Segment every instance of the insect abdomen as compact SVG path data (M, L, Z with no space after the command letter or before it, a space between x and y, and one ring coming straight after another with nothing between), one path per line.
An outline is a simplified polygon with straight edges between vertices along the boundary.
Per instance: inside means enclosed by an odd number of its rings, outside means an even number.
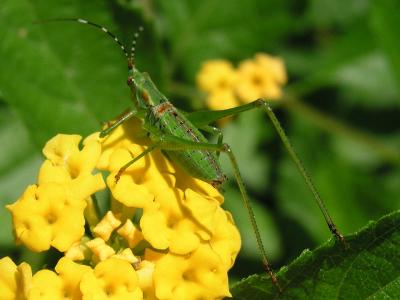
M165 151L169 158L177 164L192 176L211 183L218 186L224 181L225 177L221 170L219 162L215 152L206 150L186 150L172 151ZM152 109L151 122L160 129L161 132L175 136L184 139L196 142L207 143L209 142L194 125L169 102L164 102L151 108Z

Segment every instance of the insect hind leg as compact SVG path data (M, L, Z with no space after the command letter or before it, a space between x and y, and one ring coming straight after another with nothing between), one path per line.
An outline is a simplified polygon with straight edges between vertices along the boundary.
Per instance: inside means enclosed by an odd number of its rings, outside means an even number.
M261 109L267 114L285 147L290 156L304 180L307 186L313 195L315 201L323 215L330 231L346 248L347 246L344 238L334 223L325 205L306 170L302 162L296 153L280 123L276 117L272 109L266 100L262 99L257 99L257 100L240 106L224 110L210 111L200 111L187 114L188 119L197 126L203 126L214 122L225 117L236 115L242 112L255 109Z
M208 125L205 125L198 128L204 131L212 134L217 135L217 143L218 145L222 145L223 141L223 134L222 130L217 127L212 126ZM216 152L218 158L220 154L220 153L220 151L219 151ZM224 181L226 181L226 177L225 175ZM220 184L221 185L223 182L220 183Z
M273 124L279 136L290 156L294 162L298 170L302 176L306 184L313 195L315 200L323 215L330 231L346 248L347 246L344 237L340 232L337 227L334 223L328 211L315 186L307 172L302 162L295 151L288 138L285 132L273 111L268 102L262 99L255 100L256 105L264 110Z
M158 146L162 149L172 151L202 150L217 151L227 153L234 171L235 178L237 183L246 209L254 232L258 248L263 264L265 270L270 277L272 282L281 293L282 289L274 272L269 262L258 227L255 216L246 191L242 177L240 173L236 158L228 144L224 143L220 144L204 143L200 143L187 140L171 135L164 135L159 137Z

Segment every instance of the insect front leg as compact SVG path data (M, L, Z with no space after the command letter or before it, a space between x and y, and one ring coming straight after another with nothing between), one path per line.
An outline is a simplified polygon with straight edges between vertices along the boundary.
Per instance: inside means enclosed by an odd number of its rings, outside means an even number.
M137 111L135 110L130 110L120 116L116 121L106 128L100 132L100 136L101 138L106 136L116 128L137 114Z
M159 142L151 145L146 149L139 155L134 158L121 167L118 172L115 176L115 181L118 182L121 176L126 170L127 168L140 159L154 150L161 145L160 144Z
M203 126L214 122L222 118L238 114L242 112L254 109L261 109L266 112L290 156L304 180L307 186L313 195L314 199L323 215L329 229L334 236L346 247L345 239L334 223L324 203L315 187L302 162L296 153L286 134L267 101L263 99L258 99L250 103L229 109L214 111L203 111L191 113L187 115L188 119L192 121L197 126Z

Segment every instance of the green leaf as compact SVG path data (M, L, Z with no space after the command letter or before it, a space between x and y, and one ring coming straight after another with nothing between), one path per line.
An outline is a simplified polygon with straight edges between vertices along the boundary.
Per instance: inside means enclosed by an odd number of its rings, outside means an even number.
M58 17L79 17L86 18L107 27L119 37L118 23L114 20L106 2L79 1L75 0L67 3L22 0L18 1L5 0L0 9L0 54L2 58L0 77L0 88L3 98L15 109L25 125L33 141L39 149L52 136L59 132L87 134L100 129L101 122L110 120L130 106L130 92L126 85L126 62L119 48L112 39L99 30L77 23L57 22L34 25L34 21ZM159 62L157 48L150 51L143 51L138 55L140 63L149 59ZM119 18L118 22L122 22L132 38L136 27L125 26L127 18ZM157 70L162 69L160 62ZM155 71L152 76L158 78Z
M235 300L246 299L393 299L400 299L400 258L399 254L400 244L400 212L398 211L385 216L376 222L370 222L367 226L357 233L346 237L347 248L332 238L314 251L306 250L288 266L281 269L277 274L279 282L283 290L282 294L278 293L277 289L265 275L253 275L235 285L231 291Z
M353 22L360 17L364 16L368 11L369 5L368 1L352 0L344 1L316 0L311 0L308 9L307 13L307 17L311 19L317 27L325 27L337 25L344 25L347 23Z
M381 108L389 105L400 106L398 99L399 95L395 77L393 76L388 63L382 52L376 51L360 57L353 62L339 68L333 73L334 80L340 88L344 104L347 105L371 106L369 107ZM371 76L364 75L369 73Z
M379 44L385 53L387 58L390 63L393 73L397 79L398 87L400 86L400 42L399 38L400 34L400 20L399 16L400 8L400 2L396 0L376 0L373 1L371 17L371 25Z
M38 170L41 158L38 152L30 141L27 132L18 116L10 110L4 108L0 110L0 146L2 144L0 160L0 225L2 229L0 232L0 247L15 247L14 243L14 239L12 235L12 226L11 217L4 205L13 203L23 192L27 185L35 183Z
M302 77L301 80L290 85L289 88L299 97L316 90L331 83L336 71L348 65L352 64L364 56L370 54L375 47L371 33L368 29L366 21L359 22L347 27L346 32L340 35L336 35L328 36L326 42L315 46L311 49L307 49L303 51L297 50L294 54L291 50L283 57L288 58L289 75L291 71L291 65L294 65L296 73Z
M90 54L94 52L93 48L85 48L82 38L100 46L106 39L98 43L94 42L96 34L92 33L92 38L86 28L78 27L74 24L52 24L34 25L33 21L54 17L56 13L55 7L49 3L24 1L5 1L0 12L0 23L2 42L0 49L0 56L8 58L3 61L0 76L0 87L4 95L4 99L16 109L26 125L33 139L38 145L42 145L51 136L60 131L87 133L97 127L100 121L88 104L90 98L95 106L98 102L97 95L98 90L93 83L88 73L89 69L95 70L93 63L89 58ZM69 5L69 13L73 15L81 15L73 5ZM98 81L102 71L95 74ZM77 34L79 29L83 35Z

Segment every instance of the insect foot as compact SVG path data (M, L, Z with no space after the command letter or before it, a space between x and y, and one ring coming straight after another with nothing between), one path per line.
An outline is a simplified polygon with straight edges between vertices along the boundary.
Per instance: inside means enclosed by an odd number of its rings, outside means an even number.
M115 183L117 184L120 179L121 176L123 172L124 171L120 169L116 175L115 176Z
M331 223L328 223L328 226L333 235L335 236L338 241L342 244L345 249L349 249L347 248L349 247L343 235L340 233L335 224Z

